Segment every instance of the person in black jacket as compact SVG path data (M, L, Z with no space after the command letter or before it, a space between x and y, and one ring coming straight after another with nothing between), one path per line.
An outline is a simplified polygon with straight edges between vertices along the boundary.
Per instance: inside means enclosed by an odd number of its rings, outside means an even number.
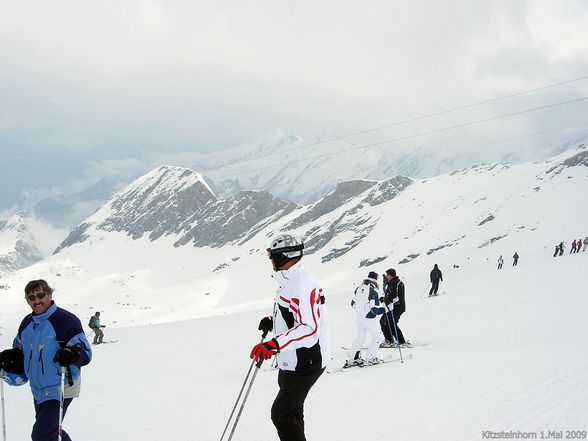
M382 299L388 310L379 321L386 340L380 347L391 347L394 341L394 322L396 325L396 331L398 335L398 344L402 345L407 343L400 328L397 326L401 316L406 311L405 296L405 287L403 282L397 277L395 269L391 269L386 270L386 284L384 290L384 295Z
M429 293L429 297L433 296L433 295L437 296L439 294L437 294L439 286L439 281L443 280L442 276L442 272L439 269L437 264L435 264L433 269L430 274L430 280L432 285Z

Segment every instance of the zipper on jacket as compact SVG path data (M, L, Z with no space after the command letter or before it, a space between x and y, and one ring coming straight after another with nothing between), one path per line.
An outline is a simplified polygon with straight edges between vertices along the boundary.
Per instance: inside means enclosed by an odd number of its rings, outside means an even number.
M39 353L39 363L40 361L42 375L44 375L45 374L44 369L44 365L42 357L43 349L43 347L41 347Z

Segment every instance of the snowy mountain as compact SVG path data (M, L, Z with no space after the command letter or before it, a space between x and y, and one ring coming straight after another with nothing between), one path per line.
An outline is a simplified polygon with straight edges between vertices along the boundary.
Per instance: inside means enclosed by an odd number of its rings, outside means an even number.
M116 194L97 212L74 230L56 250L58 252L65 248L85 241L89 238L95 241L107 238L109 232L123 232L135 240L147 236L151 242L163 237L173 236L176 241L173 246L179 246L191 243L197 246L221 246L228 242L239 238L264 219L283 215L294 209L294 205L286 203L265 192L243 191L225 200L218 200L214 194L199 174L191 170L178 167L162 166L135 181Z
M387 143L361 143L331 135L327 135L308 141L295 134L286 134L277 129L251 141L227 150L211 153L194 161L190 166L204 175L219 196L226 197L244 189L253 190L266 190L284 200L299 203L313 203L335 189L336 183L355 179L380 180L397 175L418 178L427 178L483 163L504 163L519 164L525 162L543 160L588 142L588 133L577 135L563 143L545 141L539 146L526 140L492 146L482 143L478 146L463 146L451 149L439 138L416 146L394 142Z
M116 215L112 198L98 217L88 219L87 239L70 244L43 261L10 275L9 288L0 292L1 349L10 346L21 318L30 311L22 300L22 288L29 279L44 277L55 289L55 302L79 315L84 323L94 311L101 310L108 344L93 347L94 359L84 370L82 392L69 409L64 425L72 437L92 441L119 439L134 441L219 439L250 365L249 352L260 337L257 327L260 318L270 313L275 288L265 250L271 236L288 227L311 243L313 237L323 237L302 260L318 276L327 298L334 352L329 371L341 366L355 331L354 312L349 306L352 290L369 272L395 267L406 286L407 309L399 325L414 347L403 350L403 364L396 350L381 349L379 355L393 361L384 365L324 374L312 389L305 404L305 425L308 439L347 441L479 440L500 437L514 439L564 439L568 432L581 439L588 423L588 355L584 348L588 333L586 287L584 277L588 252L570 254L569 242L587 236L588 207L581 200L588 183L588 149L582 147L542 162L513 166L497 164L478 166L427 179L397 178L389 181L340 183L332 194L314 204L298 208L269 222L265 218L238 239L221 246L174 246L185 231L171 228L152 240L150 223L138 223L139 229ZM277 391L276 370L265 362L257 376L233 439L252 441L276 438L269 411ZM35 415L27 386L6 389L6 427L9 439L27 439ZM125 202L167 219L150 201L159 200L155 176L169 175L171 185L182 173L176 168L147 175L146 193L135 193L144 203ZM438 297L426 298L430 269L436 262L444 273ZM190 194L208 195L193 172L186 172L183 189ZM110 216L122 221L108 231L96 227ZM567 247L564 256L553 258L553 247L562 240ZM498 255L505 257L504 269L495 268ZM521 256L517 267L511 266L514 251ZM339 249L347 251L331 259L324 259ZM220 202L211 197L204 207Z
M0 275L4 275L31 265L41 260L42 256L27 225L25 212L22 211L17 213L5 221L0 221Z
M564 143L560 134L552 139L546 138L538 145L524 137L505 143L488 140L474 146L463 146L458 139L451 142L441 137L434 137L415 145L414 142L393 142L379 142L390 137L378 133L375 144L370 139L324 135L308 141L295 134L286 134L276 129L252 140L228 149L208 153L186 152L165 156L165 159L150 157L140 161L133 160L133 167L118 173L109 173L81 191L76 184L72 190L62 190L56 195L34 202L27 202L36 216L60 228L76 225L100 208L110 196L144 173L162 163L169 163L175 166L197 170L217 197L227 199L242 191L266 191L283 201L299 204L312 204L336 189L337 183L355 180L381 181L392 176L409 176L413 178L427 178L484 163L509 163L514 165L532 161L541 161L574 148L583 143L588 143L588 133L569 134Z
M96 307L111 311L114 320L121 325L172 321L222 313L237 305L256 307L272 287L270 280L262 279L258 290L243 289L243 281L249 279L252 271L266 273L268 264L265 250L271 237L284 230L304 238L308 260L335 280L335 290L352 283L366 268L398 266L403 274L410 275L418 268L440 261L448 265L464 265L470 258L496 260L501 253L508 258L516 249L523 257L530 252L549 252L554 244L585 235L586 206L577 202L587 183L587 149L583 146L542 162L515 166L496 164L478 166L423 180L397 177L381 181L353 181L338 184L335 190L314 204L300 207L289 204L264 192L243 192L224 200L216 197L197 172L177 167L163 166L142 177L112 197L103 207L74 230L53 256L6 279L10 288L19 287L29 278L44 276L61 284L66 297L87 311ZM6 309L10 307L9 297L4 297ZM523 250L519 244L534 244Z
M357 145L332 137L325 136L309 142L294 134L288 135L277 129L251 141L230 149L210 154L205 158L195 162L190 166L202 173L221 197L226 197L244 189L255 190L265 190L284 200L299 203L315 202L329 192L333 191L337 182L359 179L376 180L385 177L385 166L381 161L381 155ZM350 147L355 149L348 152Z

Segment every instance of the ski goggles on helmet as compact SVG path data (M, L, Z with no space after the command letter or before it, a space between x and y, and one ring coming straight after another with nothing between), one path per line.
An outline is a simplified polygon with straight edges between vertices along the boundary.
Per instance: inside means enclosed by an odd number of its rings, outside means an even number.
M267 255L271 258L273 255L287 253L287 252L302 251L304 248L304 243L296 245L291 246L283 247L275 249L269 248L266 249L267 253Z

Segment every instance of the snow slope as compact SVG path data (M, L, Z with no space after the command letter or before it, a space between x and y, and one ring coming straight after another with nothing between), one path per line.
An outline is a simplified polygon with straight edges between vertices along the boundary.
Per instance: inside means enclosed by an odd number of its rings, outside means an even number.
M582 275L588 264L588 252L553 258L547 252L527 253L519 251L522 257L516 269L507 264L499 271L483 258L475 257L455 270L440 262L444 275L439 298L423 299L419 297L426 285L429 266L414 268L415 275L404 278L407 288L407 311L400 323L406 336L417 345L403 352L405 361L323 375L308 397L305 410L308 440L480 440L484 430L505 431L587 430L588 426L588 354L584 349L588 334L588 296ZM271 309L269 304L253 309L167 324L126 328L106 328L106 338L119 342L94 348L94 361L84 369L83 395L73 403L64 426L74 438L88 441L117 440L218 440L249 366L249 348L258 340L257 321ZM277 390L276 372L264 365L257 377L235 435L234 440L277 439L269 418L269 408ZM27 439L34 418L29 387L5 389L9 440ZM340 288L328 293L334 348L350 344L353 337L353 312L349 306L350 290ZM242 290L255 289L257 277L264 277L268 268L259 268ZM1 330L0 347L8 347L14 330ZM336 349L332 367L342 364L345 351ZM61 302L62 306L82 314L75 305ZM24 301L17 312L20 316L28 313ZM323 277L323 284L329 289L329 277ZM396 354L394 350L385 349L380 354Z

